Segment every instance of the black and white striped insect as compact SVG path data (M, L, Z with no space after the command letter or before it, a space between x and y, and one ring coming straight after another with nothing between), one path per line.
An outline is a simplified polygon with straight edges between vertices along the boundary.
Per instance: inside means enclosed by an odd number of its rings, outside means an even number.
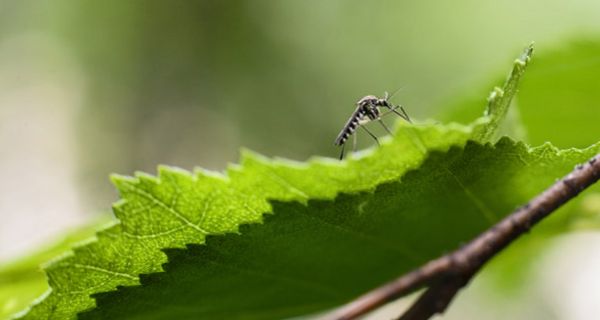
M392 136L392 133L382 120L381 117L391 112L392 112L409 122L411 121L403 107L399 105L397 106L392 105L389 101L388 93L386 92L384 98L378 98L375 96L369 95L364 97L357 102L357 106L354 112L346 123L337 137L334 144L342 147L340 158L341 161L344 156L344 152L345 144L350 136L354 134L353 147L354 151L356 147L356 136L355 132L359 126L362 128L379 144L378 138L370 131L364 125L372 121L376 121L380 123L387 132ZM381 107L389 109L388 111L382 114L380 110ZM401 113L396 110L400 109Z

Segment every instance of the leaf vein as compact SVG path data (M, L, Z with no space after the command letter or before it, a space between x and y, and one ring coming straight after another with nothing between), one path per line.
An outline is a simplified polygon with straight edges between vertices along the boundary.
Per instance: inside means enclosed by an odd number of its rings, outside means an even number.
M132 186L132 190L138 194L152 201L170 213L186 225L196 230L205 235L209 234L209 232L201 228L197 225L188 220L185 216L156 197L155 196L136 186Z

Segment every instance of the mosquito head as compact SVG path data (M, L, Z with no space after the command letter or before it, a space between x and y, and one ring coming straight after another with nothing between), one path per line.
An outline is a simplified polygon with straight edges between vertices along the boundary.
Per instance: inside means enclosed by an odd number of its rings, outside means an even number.
M357 105L377 105L380 99L375 96L371 95L367 95L359 100L357 103Z
M386 108L391 108L392 106L388 100L387 92L386 91L386 96L383 98L379 98L375 103L375 105L379 106L388 107Z

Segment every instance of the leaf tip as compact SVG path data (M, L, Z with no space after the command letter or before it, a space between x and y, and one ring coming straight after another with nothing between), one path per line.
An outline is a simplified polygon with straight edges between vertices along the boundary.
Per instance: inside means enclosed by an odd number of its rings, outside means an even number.
M182 178L186 179L185 178L189 179L192 175L190 172L184 169L178 167L165 165L159 165L157 169L158 176L159 180L171 179L176 180Z
M110 174L110 179L113 184L119 190L123 190L123 188L129 185L134 184L136 179L130 176L128 176L117 174Z
M147 181L151 181L156 183L158 179L157 177L142 171L136 171L134 174L135 179L139 181L145 180Z
M268 158L258 153L247 148L242 148L240 151L240 162L242 165L247 162L251 161L269 162Z
M534 52L534 46L535 42L532 41L524 50L520 57L515 60L515 64L523 67L527 65L531 59L532 56Z

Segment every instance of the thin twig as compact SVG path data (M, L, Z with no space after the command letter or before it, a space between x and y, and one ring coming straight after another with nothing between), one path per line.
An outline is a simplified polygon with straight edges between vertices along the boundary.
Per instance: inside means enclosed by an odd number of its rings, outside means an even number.
M583 165L579 165L568 175L554 184L542 193L461 248L453 252L430 261L421 267L363 295L327 315L324 319L333 320L346 320L355 319L360 316L402 296L421 288L428 287L415 303L398 319L403 320L415 320L428 319L436 313L443 313L458 291L465 286L483 265L518 237L527 232L534 225L585 189L600 179L600 153Z

